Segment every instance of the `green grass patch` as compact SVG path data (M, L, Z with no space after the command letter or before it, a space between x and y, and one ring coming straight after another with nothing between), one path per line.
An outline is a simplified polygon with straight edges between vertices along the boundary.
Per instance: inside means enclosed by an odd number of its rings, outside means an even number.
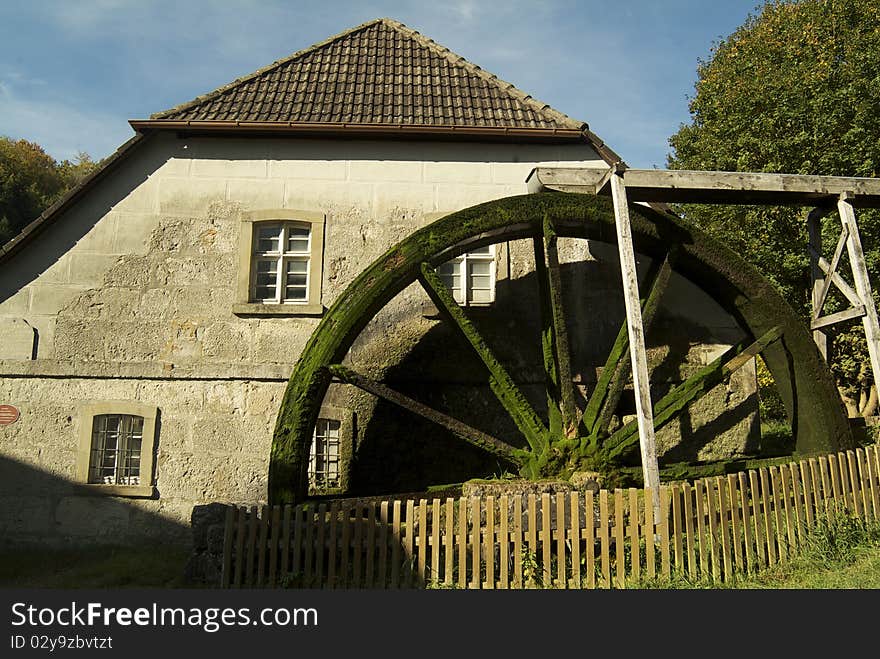
M184 587L183 572L189 554L188 550L166 545L135 547L106 546L70 549L52 549L30 548L0 550L0 586L7 588L57 588L64 589L87 588L167 588Z

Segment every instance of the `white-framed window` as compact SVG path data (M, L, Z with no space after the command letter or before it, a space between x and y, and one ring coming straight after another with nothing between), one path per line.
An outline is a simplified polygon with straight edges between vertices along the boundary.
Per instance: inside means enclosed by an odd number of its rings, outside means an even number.
M118 485L141 485L141 451L143 439L144 417L125 414L101 414L93 417L88 482L95 484Z
M262 222L254 225L251 301L267 304L309 304L309 286L311 251L311 225L291 222L271 223Z
M103 401L84 404L80 411L76 480L84 486L109 495L141 497L154 495L153 468L153 458L158 410L156 406L133 401Z
M340 487L340 480L339 460L340 456L340 435L341 421L332 419L318 418L315 428L309 455L309 461L308 474L310 487L317 490Z
M462 306L483 305L491 304L495 298L495 245L488 245L454 258L438 267L437 271L441 279L450 289L456 302Z

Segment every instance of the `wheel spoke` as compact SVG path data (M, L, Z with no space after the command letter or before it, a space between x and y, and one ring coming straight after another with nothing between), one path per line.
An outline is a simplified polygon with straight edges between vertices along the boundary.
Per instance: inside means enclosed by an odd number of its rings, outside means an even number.
M577 437L577 417L571 371L570 349L563 305L560 269L558 257L557 236L551 220L546 215L543 224L543 236L534 238L534 244L536 275L539 287L542 325L542 351L547 382L548 412L551 437Z
M735 346L676 387L654 405L654 427L657 431L677 415L680 411L706 394L714 387L720 383L781 337L782 331L780 327L775 327L749 346L744 348L742 343ZM614 433L605 443L603 450L610 459L618 459L638 447L638 428L635 421L631 421Z
M599 431L605 431L617 406L630 373L630 352L626 320L624 320L611 351L601 372L596 387L590 397L581 422L581 435L591 435ZM671 263L675 255L672 250L665 258L654 276L650 278L651 288L647 297L642 299L642 317L644 332L647 333L659 309L663 293L667 286L671 272Z
M336 364L328 367L330 373L345 382L390 402L446 428L470 444L518 465L522 463L518 449L492 436L432 408L342 365Z
M490 388L515 423L533 451L540 452L546 447L548 441L547 430L529 402L491 350L479 332L455 301L450 292L430 264L422 262L419 280L422 286L444 319L454 326L473 348L488 370Z

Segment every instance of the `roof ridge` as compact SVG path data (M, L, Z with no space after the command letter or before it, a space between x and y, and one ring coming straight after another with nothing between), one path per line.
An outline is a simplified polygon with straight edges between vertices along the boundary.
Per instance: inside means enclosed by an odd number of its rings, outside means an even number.
M443 45L398 21L388 18L374 20L375 23L381 22L407 35L445 59L452 64L498 87L501 91L530 106L538 113L546 115L570 128L581 130L588 128L587 122L579 121L524 92L513 84L489 72Z
M377 24L392 20L385 18L377 18L353 27L291 54L242 77L237 78L229 83L177 106L151 115L150 119L161 119L173 114L187 110L195 106L217 98L230 89L262 75L272 70L311 53L334 42Z

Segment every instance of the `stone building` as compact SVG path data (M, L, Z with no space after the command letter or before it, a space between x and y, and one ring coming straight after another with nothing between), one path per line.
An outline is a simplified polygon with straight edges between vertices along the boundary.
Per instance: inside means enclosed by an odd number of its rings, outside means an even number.
M146 538L185 542L193 506L212 501L265 502L269 448L282 393L303 347L327 307L359 272L397 241L444 214L490 200L526 193L526 177L535 166L606 167L618 157L583 124L538 101L398 22L383 18L354 28L177 107L131 123L136 133L99 170L0 249L0 404L14 408L0 429L0 534L4 542L138 542ZM332 387L317 425L312 467L317 491L367 493L405 491L497 472L501 467L455 444L442 431L340 384ZM465 349L446 334L426 296L409 288L375 318L350 354L352 362L441 407L466 398L468 421L479 427L504 425ZM540 346L533 341L517 352L511 339L535 332L531 245L514 241L468 254L441 268L441 274L527 387L540 360ZM572 337L591 336L590 341L574 341L575 379L586 392L624 316L614 246L570 240L563 250ZM737 324L693 284L675 278L664 299L665 319L651 345L656 364L678 349L685 363L702 364L743 335ZM755 431L754 373L743 372L738 381L700 404L741 410L713 443L695 441L693 455L742 452ZM716 416L709 410L672 434L694 434ZM685 341L681 323L698 342Z

